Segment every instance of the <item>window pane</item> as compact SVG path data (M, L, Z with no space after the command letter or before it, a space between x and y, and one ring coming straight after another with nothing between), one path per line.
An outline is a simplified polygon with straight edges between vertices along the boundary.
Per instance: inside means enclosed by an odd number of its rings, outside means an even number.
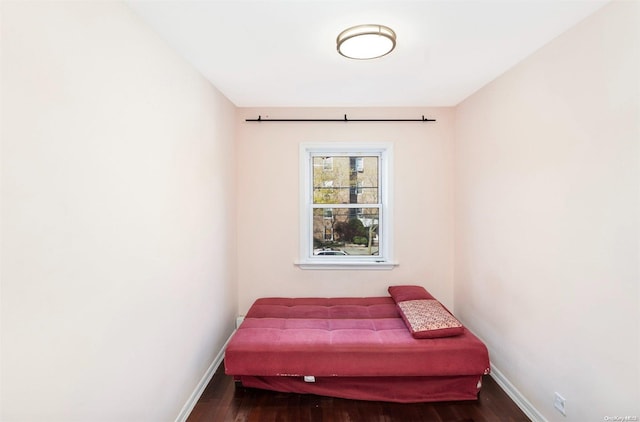
M379 236L378 232L379 218L379 208L313 208L313 254L319 256L356 255L377 256L379 252Z
M377 204L379 200L379 189L378 185L379 175L379 158L375 156L358 157L352 156L337 156L325 157L313 156L313 204ZM326 164L330 161L331 165Z

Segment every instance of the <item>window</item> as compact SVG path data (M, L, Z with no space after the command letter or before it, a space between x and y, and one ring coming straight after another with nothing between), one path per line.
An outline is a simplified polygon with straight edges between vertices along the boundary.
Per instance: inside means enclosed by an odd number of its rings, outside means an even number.
M394 266L391 255L392 236L391 223L391 144L359 144L329 143L325 144L302 144L300 154L301 163L300 250L300 260L297 264L302 268L316 269L337 268L390 269Z
M333 230L331 226L330 225L326 225L328 226L325 226L324 239L326 241L332 241L333 239Z
M322 160L321 158L320 162L323 167L323 170L326 171L332 171L333 169L333 157L329 156L330 157L322 157Z

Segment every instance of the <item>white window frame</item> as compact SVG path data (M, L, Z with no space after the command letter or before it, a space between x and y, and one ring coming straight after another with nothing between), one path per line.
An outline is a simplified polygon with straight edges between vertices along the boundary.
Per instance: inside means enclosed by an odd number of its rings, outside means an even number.
M299 246L300 252L299 261L294 263L302 269L339 269L390 270L399 265L393 261L393 217L392 213L393 189L393 147L391 143L355 143L330 142L332 143L301 143L300 148L300 236ZM377 256L313 256L313 190L312 186L313 178L313 156L330 156L334 155L366 156L375 155L379 157L380 201L380 221L378 229L381 242Z

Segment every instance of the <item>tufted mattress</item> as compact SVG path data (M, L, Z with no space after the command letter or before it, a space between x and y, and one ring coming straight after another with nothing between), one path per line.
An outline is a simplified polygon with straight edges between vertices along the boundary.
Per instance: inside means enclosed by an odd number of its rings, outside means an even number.
M264 298L256 300L230 341L225 353L225 370L246 386L293 392L311 393L358 399L395 401L404 402L476 399L482 375L489 372L489 361L487 349L481 341L465 328L460 336L426 339L414 338L400 314L393 297L368 297L364 298Z

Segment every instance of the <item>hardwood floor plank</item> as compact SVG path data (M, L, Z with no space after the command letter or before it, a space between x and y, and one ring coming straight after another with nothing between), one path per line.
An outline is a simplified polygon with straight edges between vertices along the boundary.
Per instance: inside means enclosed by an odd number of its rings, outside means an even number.
M275 392L236 386L231 377L224 374L224 367L222 364L218 369L188 418L187 422L350 422L493 422L500 421L521 422L530 421L527 417L496 383L490 376L484 376L482 390L478 400L472 401L406 404L402 403L364 401L300 394Z

